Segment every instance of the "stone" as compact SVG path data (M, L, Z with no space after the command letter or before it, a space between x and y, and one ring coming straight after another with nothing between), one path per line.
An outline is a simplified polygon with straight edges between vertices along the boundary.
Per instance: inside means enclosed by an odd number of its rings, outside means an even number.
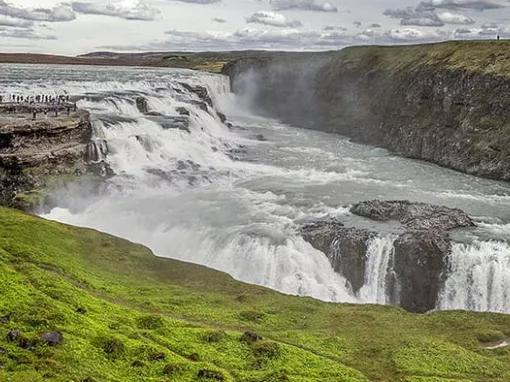
M63 343L64 338L62 333L58 331L53 331L49 332L46 332L41 335L41 340L46 344L50 346L55 346L59 345Z
M147 100L143 97L137 97L135 100L136 106L138 110L142 113L147 113L148 111L148 105Z

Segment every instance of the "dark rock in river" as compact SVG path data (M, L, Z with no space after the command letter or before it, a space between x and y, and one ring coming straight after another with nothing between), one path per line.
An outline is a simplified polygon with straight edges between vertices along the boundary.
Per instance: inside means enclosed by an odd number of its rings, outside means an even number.
M418 230L426 230L431 229L445 231L457 228L473 226L474 224L470 217L462 210L423 203L412 203L408 201L386 201L374 200L372 201L367 201L356 204L351 208L351 212L356 215L380 221L394 220L398 221L409 229Z
M386 294L388 303L397 304L412 312L425 312L435 308L436 302L445 278L448 265L447 256L451 250L451 244L447 233L452 229L473 226L472 220L461 210L421 203L413 203L406 201L380 201L376 200L359 203L353 206L351 210L353 214L377 221L395 220L402 225L402 232L396 236L393 246L392 260L389 265ZM343 275L349 282L354 293L358 293L371 275L366 274L369 247L372 240L379 235L376 231L358 228L346 227L339 221L327 220L305 225L301 230L303 237L315 248L326 254L335 271Z
M185 83L180 83L181 86L190 92L195 94L199 97L198 98L205 102L208 106L212 107L213 103L211 98L206 87L200 86L199 85L195 86Z
M148 105L147 100L143 97L137 97L135 101L136 103L137 109L142 113L147 113L148 111Z

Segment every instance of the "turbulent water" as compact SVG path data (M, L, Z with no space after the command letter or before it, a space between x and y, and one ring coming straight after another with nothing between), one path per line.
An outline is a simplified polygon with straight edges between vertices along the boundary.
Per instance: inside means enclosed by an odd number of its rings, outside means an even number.
M298 233L297 228L303 222L331 215L349 221L348 204L371 199L409 199L462 208L477 219L479 226L475 231L461 232L450 256L448 276L437 306L441 309L456 308L510 313L510 185L457 173L437 166L392 155L384 150L353 143L339 136L287 126L276 121L251 115L244 99L231 95L227 77L181 70L91 67L0 65L0 93L25 95L69 93L78 100L78 106L90 111L95 134L95 157L106 161L115 173L101 188L69 187L56 196L57 206L45 217L81 226L92 227L148 245L157 255L194 262L224 271L241 280L270 287L286 293L312 296L326 301L389 303L386 288L392 262L394 237L389 233L373 239L369 246L365 286L354 296L343 277L334 271L325 255L311 247ZM207 107L187 85L207 87L215 108ZM141 113L135 104L138 97L146 98L149 113ZM231 128L222 122L216 111L224 112L232 124Z

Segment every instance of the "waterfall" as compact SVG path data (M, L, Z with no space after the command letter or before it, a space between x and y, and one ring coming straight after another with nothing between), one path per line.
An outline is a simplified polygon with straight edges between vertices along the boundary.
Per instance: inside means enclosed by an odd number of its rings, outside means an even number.
M499 241L476 241L470 244L454 244L448 260L449 264L448 275L438 302L438 308L445 310L458 309L510 313L510 244Z
M390 304L391 292L390 288L392 285L391 280L393 276L394 248L395 236L390 235L386 236L378 236L370 239L368 246L366 257L365 274L365 281L363 286L358 293L361 300L369 303L386 304Z

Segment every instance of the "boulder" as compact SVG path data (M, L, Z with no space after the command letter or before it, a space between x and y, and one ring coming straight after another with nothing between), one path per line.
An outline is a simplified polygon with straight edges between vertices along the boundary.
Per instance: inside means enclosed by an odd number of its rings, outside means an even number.
M59 345L63 343L64 338L62 333L58 331L53 331L49 332L46 332L41 335L41 340L46 344L50 346L55 346Z

